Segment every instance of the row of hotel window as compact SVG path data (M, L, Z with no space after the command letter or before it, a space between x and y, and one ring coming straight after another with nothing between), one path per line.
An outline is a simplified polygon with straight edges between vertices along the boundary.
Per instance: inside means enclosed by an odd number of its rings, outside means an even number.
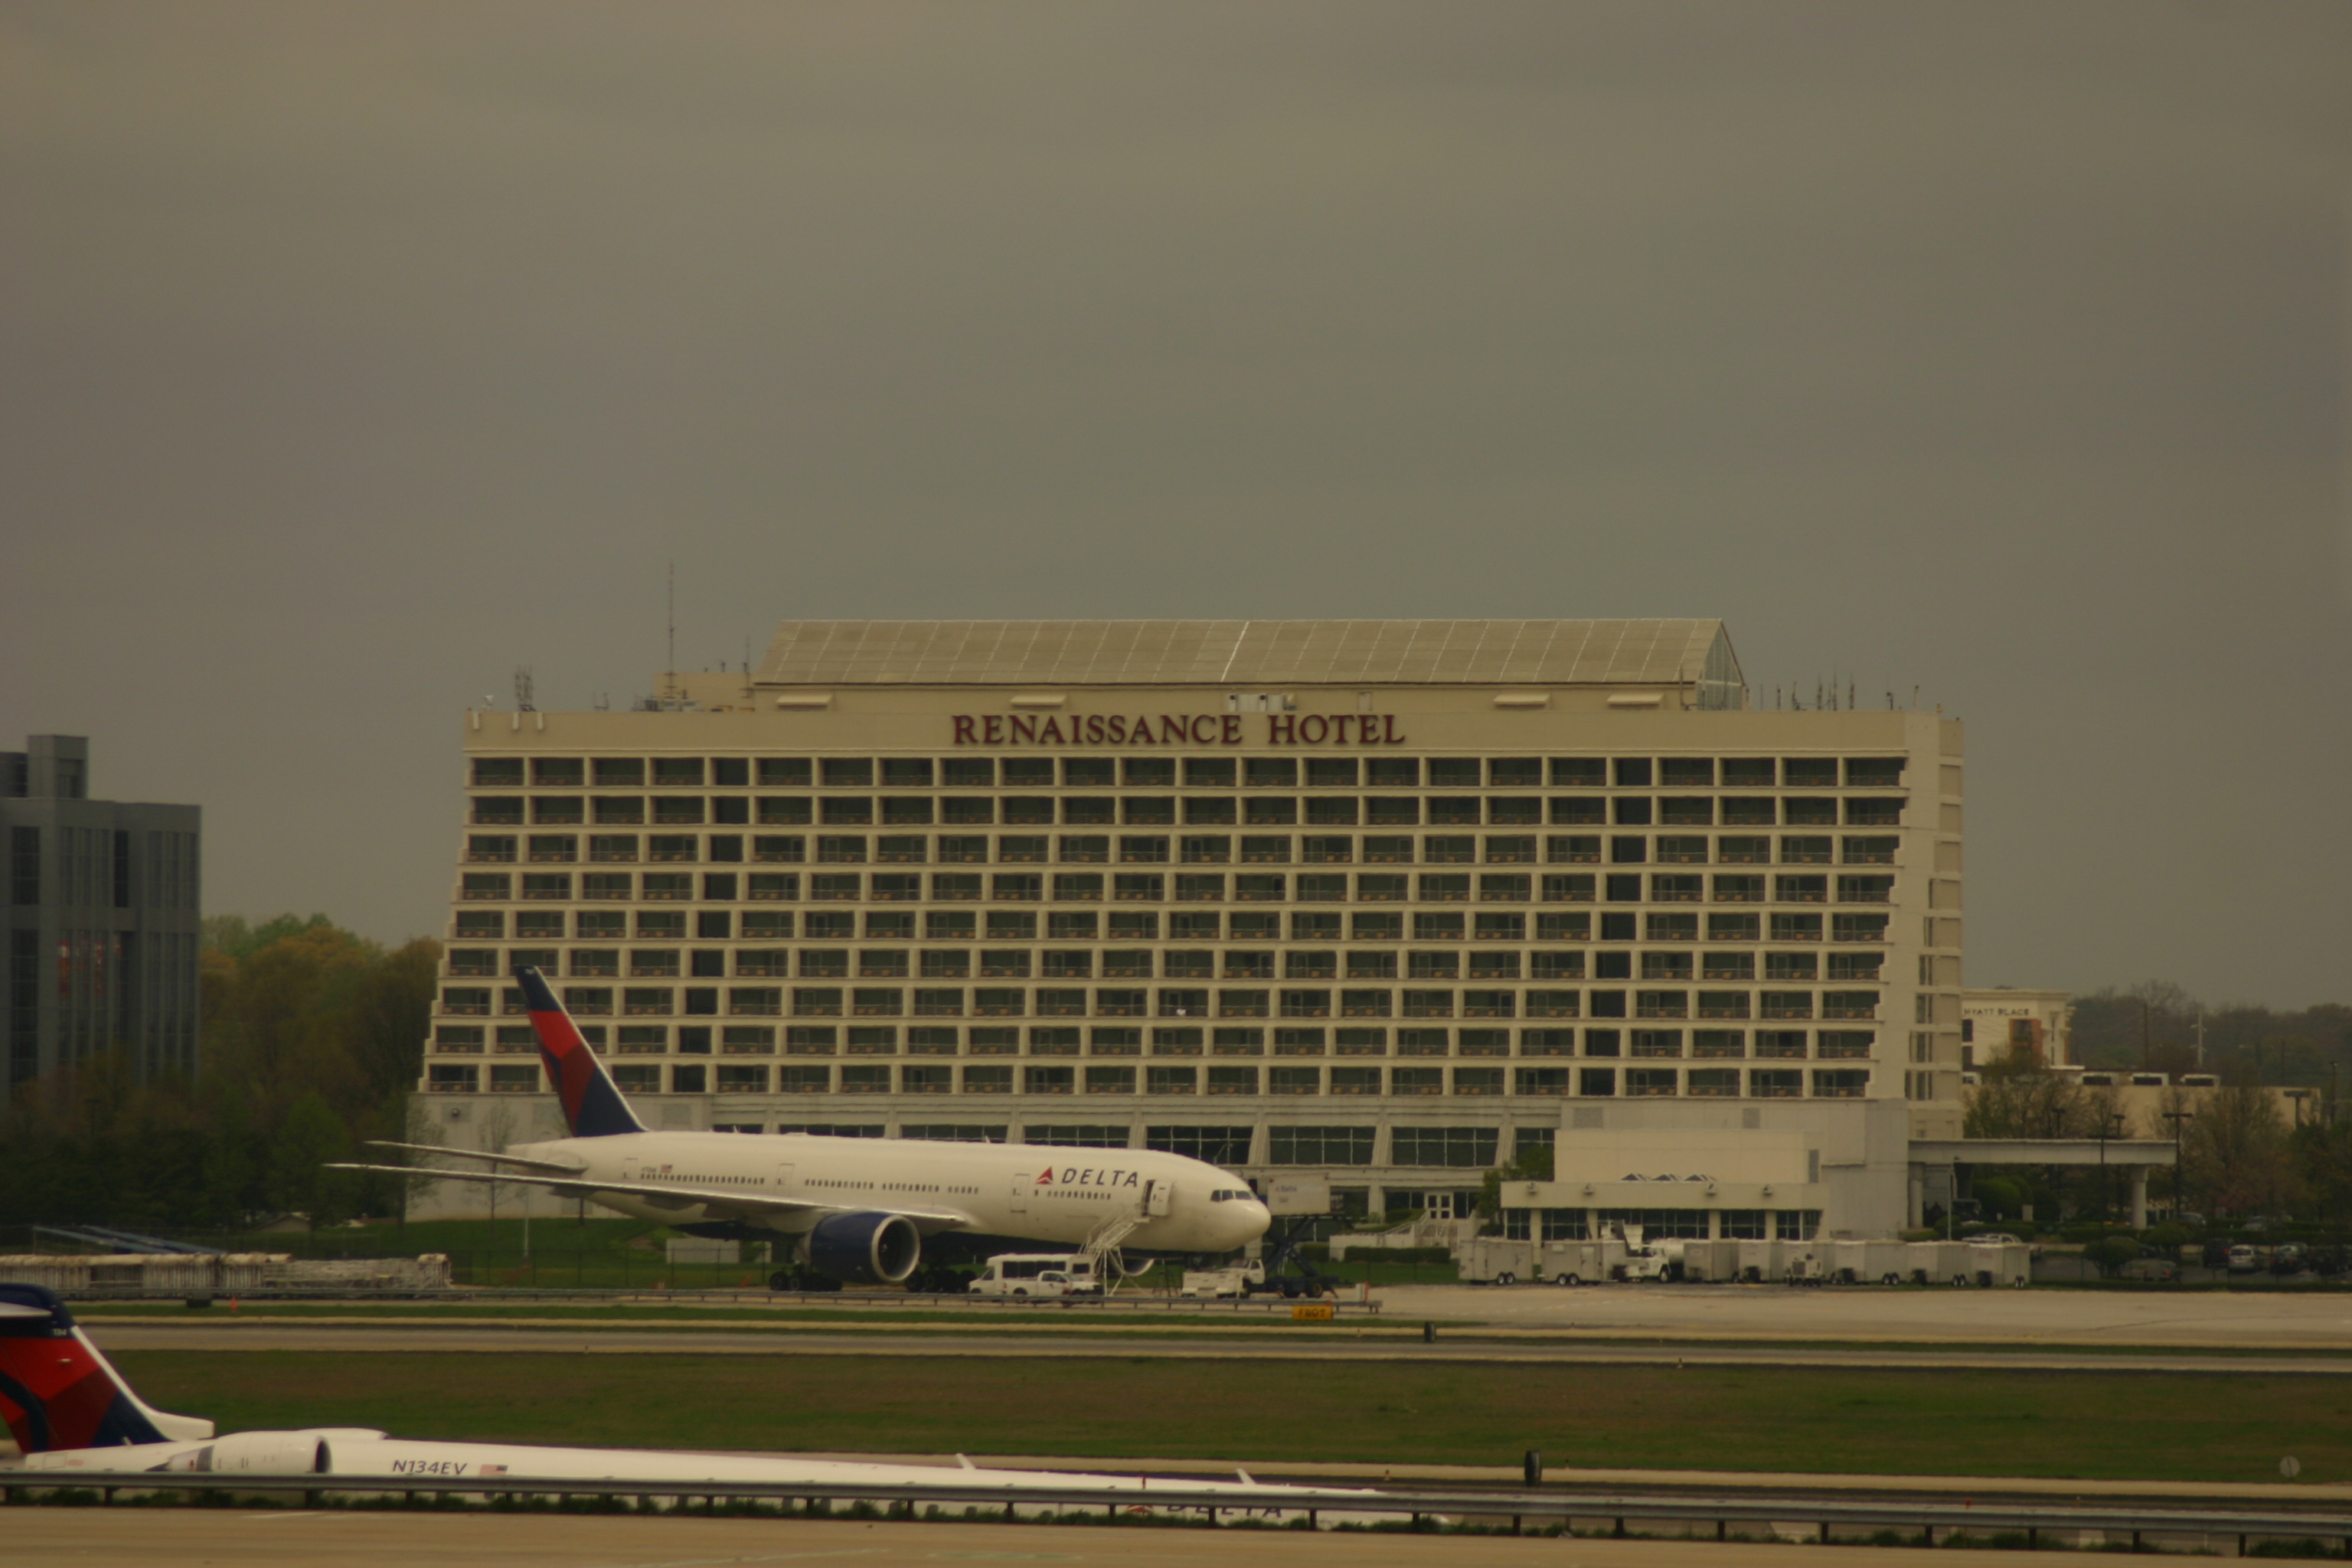
M921 941L1155 941L1281 940L1284 916L1272 912L1172 911L1164 921L1157 910L1057 910L1044 915L1024 910L922 911ZM902 910L793 910L701 909L692 911L692 936L706 941L746 940L917 940L917 914ZM1866 942L1885 941L1888 915L1843 911L1826 916L1815 911L1711 911L1704 917L1707 942ZM1413 940L1520 941L1583 942L1594 940L1596 916L1585 911L1541 912L1532 921L1519 912L1423 910L1411 916ZM684 940L689 935L688 911L640 909L634 911L529 910L512 911L512 934L520 940L562 940L568 923L583 941ZM1609 910L1597 915L1601 942L1688 942L1700 940L1701 918L1696 912ZM1402 912L1357 911L1347 916L1347 941L1403 941L1407 919ZM454 922L457 941L503 940L509 932L509 910L460 909ZM1341 915L1300 912L1288 915L1290 941L1341 941ZM698 953L697 965L718 961Z
M1274 1056L1368 1056L1390 1055L1391 1031L1385 1027L1284 1027L1168 1026L1149 1029L1149 1054L1157 1057L1257 1057L1266 1055L1270 1032ZM1874 1030L1767 1029L1751 1033L1743 1029L1703 1028L1688 1032L1688 1056L1703 1059L1866 1060L1874 1049ZM1028 1056L1134 1057L1146 1054L1147 1031L1139 1027L1041 1026L1025 1030ZM897 1026L791 1026L782 1030L785 1056L898 1056L902 1030ZM1392 1032L1398 1057L1507 1057L1513 1054L1513 1031L1507 1028L1400 1027ZM903 1030L908 1056L1011 1056L1023 1054L1024 1030L1015 1027L974 1026L961 1046L957 1027L917 1026ZM1686 1054L1684 1029L1584 1027L1580 1053L1589 1058L1680 1058ZM772 1026L677 1026L675 1055L772 1056L777 1054L778 1029ZM441 1055L485 1055L487 1037L497 1055L530 1055L539 1048L531 1026L441 1025L436 1029L435 1052ZM591 1024L581 1030L593 1047L623 1057L671 1054L672 1027L666 1025L620 1025L614 1046L607 1047L608 1026ZM1517 1056L1578 1056L1578 1029L1545 1027L1518 1030Z
M803 1017L981 1016L1298 1018L1672 1018L1864 1019L1877 1016L1876 991L1697 992L1696 1010L1688 991L1553 990L1353 989L1159 988L1156 996L1143 989L1040 988L1033 994L1024 987L913 988L892 986L734 986L725 994L727 1016L786 1016ZM682 993L673 987L566 986L563 1004L574 1016L719 1016L721 998L719 987L686 987ZM493 994L489 987L448 986L440 994L443 1016L489 1016ZM521 992L509 991L502 1008L509 1016L525 1013Z
M1906 761L1904 757L1138 757L964 756L928 757L534 757L528 760L530 784L557 788L845 787L1166 787L1179 782L1193 787L1900 787ZM526 784L524 757L473 758L471 781L478 787L516 787Z
M732 951L738 976L824 978L1004 978L1093 979L1098 963L1104 978L1152 978L1154 950L949 950L859 949L819 949L687 950L642 947L626 951L631 977L722 976L728 951ZM1349 980L1583 980L1590 965L1595 978L1635 978L1635 954L1629 952L1511 951L1436 951L1399 952L1385 949L1346 952L1343 973ZM1753 952L1667 950L1638 953L1640 979L1751 982L1759 977ZM562 949L448 949L452 976L492 976L530 968L556 974ZM1282 979L1327 980L1342 976L1342 954L1334 951L1289 950L1280 954ZM1823 955L1813 952L1776 952L1764 954L1763 977L1769 981L1816 981L1823 976ZM1217 952L1178 949L1158 954L1160 978L1208 980L1219 975ZM1262 950L1229 950L1222 955L1224 979L1271 981L1276 977L1276 953ZM1825 971L1832 981L1877 981L1885 959L1879 951L1829 953ZM622 972L622 949L569 949L571 975L618 977Z
M704 900L770 902L1610 902L1829 903L1887 903L1893 899L1893 874L1759 873L1351 873L1223 872L1153 873L1052 872L930 873L891 873L849 872L703 873ZM687 901L695 896L694 873L584 872L467 872L461 874L460 901Z
M1866 1069L1528 1068L1521 1068L1332 1067L1061 1066L1030 1065L1012 1066L687 1064L623 1064L613 1068L615 1083L625 1093L662 1093L687 1094L854 1093L1076 1094L1325 1094L1344 1095L1572 1096L1584 1097L1804 1098L1856 1099L1866 1097L1870 1075ZM481 1069L474 1065L435 1062L428 1067L428 1091L473 1093L482 1088ZM490 1067L488 1087L492 1092L542 1093L540 1067L517 1063Z
M806 835L756 835L749 840L751 862L765 864L1044 864L1055 859L1066 864L1227 864L1236 859L1234 836L1120 836L1114 844L1108 835L999 836L992 845L988 836L940 837L935 841L922 835L820 835L812 858ZM1615 835L1606 841L1606 858L1612 863L1665 863L1781 864L1893 864L1900 845L1897 836L1783 835L1776 844L1772 836ZM1365 864L1601 864L1605 858L1601 835L1493 835L1362 837L1360 858ZM699 835L591 835L587 858L591 863L632 864L642 858L654 863L743 863L745 845L740 836L712 836L707 845ZM1349 864L1360 858L1355 836L1240 836L1238 859L1245 864ZM572 864L581 860L579 835L469 835L465 859L471 864L513 864L527 858L533 864Z
M605 796L482 795L471 798L469 818L477 826L672 826L720 825L890 826L1022 825L1256 826L1581 825L1664 826L1897 826L1905 802L1899 796L1381 796L1325 798L1192 796L1013 796L936 799L930 796ZM604 840L609 853L634 840Z

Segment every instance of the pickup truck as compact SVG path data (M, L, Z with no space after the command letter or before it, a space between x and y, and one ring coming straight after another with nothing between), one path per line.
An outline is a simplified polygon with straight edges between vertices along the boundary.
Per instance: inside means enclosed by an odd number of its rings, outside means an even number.
M1185 1270L1178 1294L1181 1297L1200 1299L1232 1299L1260 1295L1278 1295L1290 1300L1336 1293L1336 1286L1330 1281L1281 1275L1269 1279L1261 1261L1221 1269Z

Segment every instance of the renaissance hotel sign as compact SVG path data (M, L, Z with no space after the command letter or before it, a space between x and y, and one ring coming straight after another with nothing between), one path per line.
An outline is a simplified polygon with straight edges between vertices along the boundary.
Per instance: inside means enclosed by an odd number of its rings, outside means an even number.
M1265 726L1260 743L1270 746L1300 745L1363 746L1405 744L1408 738L1398 731L1395 714L1244 714L1045 716L992 715L951 715L953 743L958 746L1057 745L1245 746L1245 719L1260 718Z

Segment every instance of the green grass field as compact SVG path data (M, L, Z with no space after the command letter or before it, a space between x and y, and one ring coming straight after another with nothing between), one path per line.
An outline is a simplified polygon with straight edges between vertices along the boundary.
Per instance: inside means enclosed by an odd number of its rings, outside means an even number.
M2298 1457L2306 1483L2352 1479L2352 1381L2326 1377L1433 1364L1230 1363L1140 1359L1118 1363L949 1358L923 1365L895 1358L127 1352L115 1359L145 1396L163 1408L214 1417L225 1430L328 1424L371 1426L417 1437L719 1448L1512 1465L1529 1447L1565 1466L2238 1481L2275 1480L2281 1457Z

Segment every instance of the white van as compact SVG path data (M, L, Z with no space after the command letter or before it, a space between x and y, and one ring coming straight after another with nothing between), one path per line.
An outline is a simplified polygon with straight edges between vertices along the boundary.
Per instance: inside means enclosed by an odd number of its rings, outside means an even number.
M1076 1254L1057 1253L1050 1254L1007 1254L992 1256L982 1272L970 1282L969 1292L975 1295L1019 1298L1048 1298L1099 1294L1101 1288L1095 1272L1095 1260Z

